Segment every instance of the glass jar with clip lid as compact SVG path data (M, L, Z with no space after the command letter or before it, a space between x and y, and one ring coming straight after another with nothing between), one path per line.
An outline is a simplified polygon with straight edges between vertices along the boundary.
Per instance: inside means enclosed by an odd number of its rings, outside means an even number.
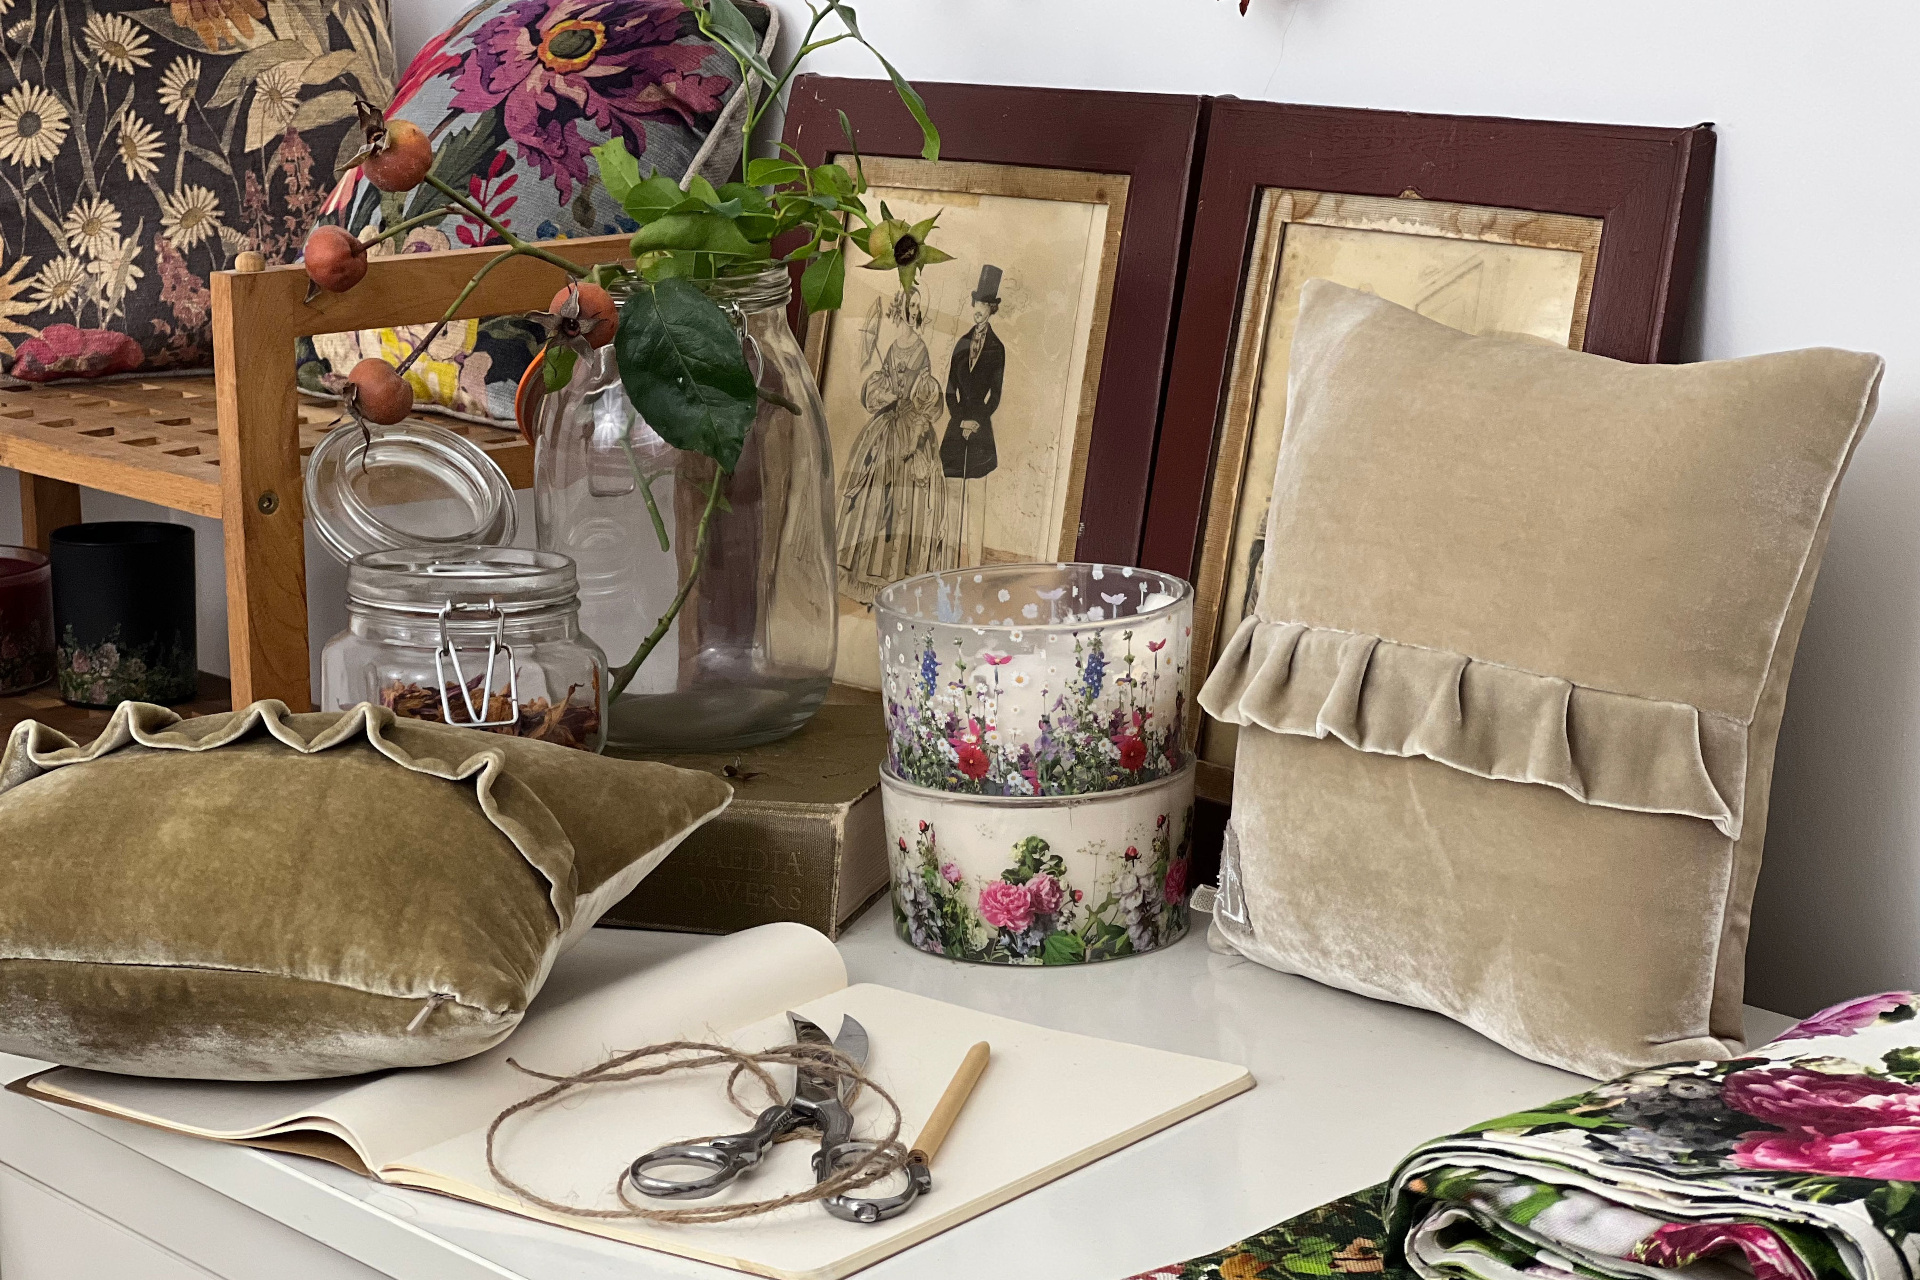
M580 631L576 568L566 556L513 547L401 548L365 553L354 558L348 569L349 628L329 641L322 654L322 705L331 709L371 701L407 717L455 724L597 752L605 745L606 659L601 650Z
M512 547L518 525L512 487L499 466L474 439L444 427L411 418L390 426L349 421L326 436L307 461L305 505L321 544L347 567L348 627L326 644L321 661L321 708L338 710L368 700L408 717L457 724L599 752L605 744L607 669L603 652L580 631L577 569L567 556Z

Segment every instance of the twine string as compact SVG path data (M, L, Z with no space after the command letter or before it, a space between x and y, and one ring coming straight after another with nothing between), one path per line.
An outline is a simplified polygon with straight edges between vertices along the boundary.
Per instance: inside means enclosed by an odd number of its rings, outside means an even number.
M508 1065L526 1075L549 1083L549 1087L500 1111L485 1134L488 1170L503 1189L535 1207L579 1217L608 1220L638 1219L669 1224L719 1223L765 1214L793 1205L818 1202L880 1182L906 1168L909 1151L900 1140L902 1114L896 1101L842 1052L827 1045L787 1044L750 1054L710 1042L672 1041L627 1051L575 1074L553 1074L534 1070L508 1058ZM870 1090L890 1108L891 1121L883 1139L851 1149L839 1166L805 1190L754 1201L669 1208L647 1206L632 1197L626 1167L616 1176L614 1187L621 1209L587 1208L545 1198L517 1181L502 1168L496 1148L502 1127L514 1116L539 1109L580 1088L648 1079L677 1071L729 1067L725 1095L748 1118L759 1114L738 1093L743 1079L750 1077L765 1093L771 1106L786 1103L767 1067L777 1065L803 1069L832 1083L849 1108L863 1090ZM813 1131L804 1124L778 1141ZM688 1140L693 1143L711 1141L712 1137Z

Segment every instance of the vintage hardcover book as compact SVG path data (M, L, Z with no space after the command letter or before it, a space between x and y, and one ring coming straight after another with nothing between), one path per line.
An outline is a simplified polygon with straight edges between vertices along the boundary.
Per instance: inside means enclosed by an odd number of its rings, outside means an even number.
M804 923L831 937L887 887L889 875L878 781L888 739L876 695L836 690L836 695L859 700L825 704L805 727L785 739L743 752L665 754L648 758L725 777L735 788L734 802L718 817L694 832L626 899L601 918L602 925L722 933L780 921Z
M58 1067L7 1087L18 1093L197 1136L328 1159L390 1185L426 1190L597 1235L780 1280L837 1280L1242 1092L1254 1083L1242 1066L1046 1029L873 984L848 985L843 958L821 933L788 923L700 941L672 956L646 935L597 935L564 956L521 1027L506 1043L473 1058L441 1066L335 1080L246 1083L152 1079ZM992 1061L933 1165L934 1189L901 1216L871 1225L843 1222L811 1203L726 1223L672 1225L561 1214L521 1201L498 1185L487 1167L485 1135L496 1114L547 1084L508 1063L555 1075L583 1072L616 1051L684 1038L718 1039L752 1051L789 1041L788 1009L836 1032L844 1013L857 1017L871 1037L867 1071L901 1106L904 1139L917 1136L973 1043L990 1042ZM659 1144L743 1130L747 1119L725 1100L725 1072L686 1072L585 1092L510 1120L495 1150L502 1169L537 1195L581 1209L618 1209L615 1184L632 1159ZM755 1170L703 1204L756 1199L811 1185L813 1141L777 1143ZM853 1103L857 1137L878 1134L891 1115L870 1091Z

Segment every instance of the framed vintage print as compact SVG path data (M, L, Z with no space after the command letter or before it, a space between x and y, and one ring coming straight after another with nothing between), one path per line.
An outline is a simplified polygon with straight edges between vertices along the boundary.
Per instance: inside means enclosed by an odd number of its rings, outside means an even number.
M1273 475L1285 422L1288 359L1300 287L1309 278L1325 278L1371 292L1471 333L1514 333L1631 361L1675 359L1687 307L1713 153L1711 128L1661 129L1450 117L1222 101L1212 104L1166 414L1159 445L1142 564L1190 575L1195 583L1195 669L1206 671L1257 598ZM1194 718L1201 794L1224 802L1229 796L1235 727Z
M939 161L919 159L920 133L886 81L801 78L789 107L785 138L812 164L853 158L839 115L858 122L857 145L871 193L908 222L939 215L934 242L954 259L922 271L910 294L892 271L849 270L843 307L807 321L806 342L825 405L834 452L841 645L836 680L871 688L879 684L870 603L880 586L917 573L973 565L1082 558L1137 562L1172 321L1182 227L1200 115L1199 98L938 84L918 86L944 138Z

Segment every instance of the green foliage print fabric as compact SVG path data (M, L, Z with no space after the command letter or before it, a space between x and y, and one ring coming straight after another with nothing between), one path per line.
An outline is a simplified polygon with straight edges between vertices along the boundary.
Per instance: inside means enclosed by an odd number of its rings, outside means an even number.
M159 4L106 0L0 0L0 370L29 381L210 365L210 275L250 248L277 262L293 260L325 199L338 161L353 153L353 99L387 100L392 90L393 57L386 0L178 0Z
M1163 1280L1219 1276L1236 1280L1310 1274L1319 1257L1338 1270L1343 1255L1324 1250L1350 1232L1380 1244L1380 1270L1430 1280L1519 1280L1521 1276L1629 1280L1660 1270L1684 1271L1700 1280L1912 1280L1920 1261L1920 996L1900 990L1854 999L1801 1021L1767 1044L1730 1061L1688 1061L1637 1072L1577 1095L1486 1122L1415 1148L1386 1183L1310 1212L1214 1255L1145 1274Z
M1383 1253L1386 1228L1383 1216L1388 1190L1384 1182L1319 1206L1217 1252L1138 1274L1129 1280L1306 1280L1323 1277L1352 1277L1356 1280L1413 1280L1405 1266L1389 1266Z

